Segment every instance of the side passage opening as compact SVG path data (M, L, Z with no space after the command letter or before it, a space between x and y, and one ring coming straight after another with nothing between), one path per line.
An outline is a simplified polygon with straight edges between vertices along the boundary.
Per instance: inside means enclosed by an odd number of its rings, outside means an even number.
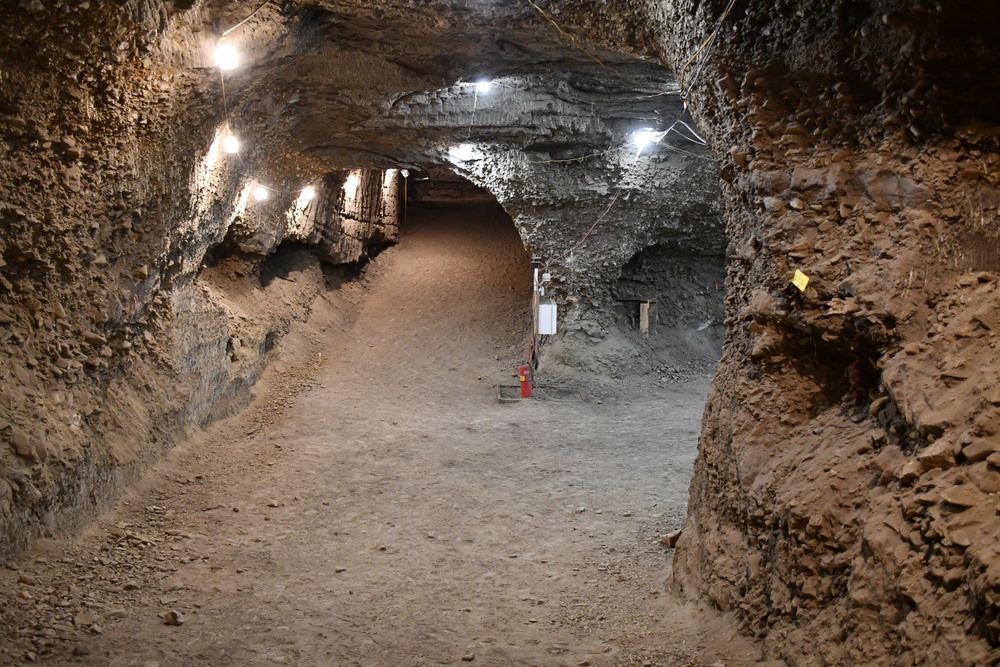
M692 254L671 243L652 245L638 253L624 266L614 292L617 319L646 338L648 349L653 358L654 370L669 381L693 374L709 374L721 356L725 332L725 259L723 255Z

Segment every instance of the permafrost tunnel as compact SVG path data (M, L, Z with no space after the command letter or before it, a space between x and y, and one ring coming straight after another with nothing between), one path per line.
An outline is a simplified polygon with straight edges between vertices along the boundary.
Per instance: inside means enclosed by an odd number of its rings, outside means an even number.
M375 0L234 2L226 0L6 0L0 44L0 441L0 665L390 664L603 665L617 664L992 665L1000 663L1000 291L999 7L994 3L917 0ZM538 401L499 404L531 340L532 262L551 277L545 292L558 306L558 333L539 341ZM651 332L637 331L652 303Z

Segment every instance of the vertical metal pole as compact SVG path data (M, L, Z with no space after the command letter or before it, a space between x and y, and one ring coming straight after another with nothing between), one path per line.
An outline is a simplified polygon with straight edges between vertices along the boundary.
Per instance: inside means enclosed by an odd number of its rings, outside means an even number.
M539 267L537 263L534 263L533 274L532 305L533 333L532 337L531 352L529 363L534 370L537 357L538 334L539 328L538 314L540 301L539 292Z

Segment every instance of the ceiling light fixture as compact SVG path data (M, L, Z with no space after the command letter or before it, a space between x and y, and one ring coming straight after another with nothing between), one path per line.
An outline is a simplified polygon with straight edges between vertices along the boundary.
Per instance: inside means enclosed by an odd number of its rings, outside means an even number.
M311 186L307 186L307 187L303 189L300 196L300 200L306 202L310 201L314 198L316 193L315 189Z
M254 198L258 201L263 201L269 199L269 191L265 186L258 185L253 191Z
M228 43L221 43L216 47L215 56L217 64L221 70L226 71L232 70L238 67L240 63L239 53L233 45Z
M238 153L240 149L240 143L238 139L232 131L228 130L222 141L222 146L225 153L232 154Z
M483 80L476 83L475 85L477 93L482 94L488 94L491 90L493 86L492 82L487 80Z
M636 132L632 138L632 143L637 147L639 152L640 152L651 144L656 143L662 138L663 134L649 129L644 129Z

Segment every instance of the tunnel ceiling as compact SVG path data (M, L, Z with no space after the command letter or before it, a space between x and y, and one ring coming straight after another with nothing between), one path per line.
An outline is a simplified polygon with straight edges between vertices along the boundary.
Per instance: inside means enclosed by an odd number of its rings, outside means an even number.
M605 304L621 266L642 248L667 238L698 253L721 254L724 243L713 159L698 140L679 96L675 76L657 62L579 42L560 31L559 17L526 3L449 2L445 3L324 3L267 5L226 38L241 50L245 65L225 77L233 130L246 137L245 172L266 173L271 181L294 182L297 173L359 167L376 168L446 166L492 192L513 216L530 251L544 261L553 260L559 290L583 312ZM180 19L173 30L180 42L198 45L197 50L163 54L163 61L193 59L203 67L196 85L217 91L217 77L210 55L221 27L236 25L251 12L228 5ZM665 130L680 117L688 121L640 156L630 140L639 129ZM613 200L615 205L580 249L567 255ZM196 103L207 102L206 117L221 114L221 97L202 94ZM489 93L478 93L476 82L491 81Z
M661 66L590 47L575 48L528 4L441 3L424 7L331 4L300 7L286 20L296 54L278 59L268 50L285 43L268 34L258 41L251 27L239 29L244 36L227 38L249 51L247 66L230 77L233 85L241 88L241 96L234 103L251 115L260 104L282 105L281 133L308 154L322 156L338 166L357 166L359 162L384 167L411 160L441 160L441 147L473 139L492 142L505 141L523 146L545 140L585 150L604 146L638 128L665 122L668 114L680 115L679 98L665 99L678 88L672 75ZM496 87L488 93L476 95L475 81L495 81Z

